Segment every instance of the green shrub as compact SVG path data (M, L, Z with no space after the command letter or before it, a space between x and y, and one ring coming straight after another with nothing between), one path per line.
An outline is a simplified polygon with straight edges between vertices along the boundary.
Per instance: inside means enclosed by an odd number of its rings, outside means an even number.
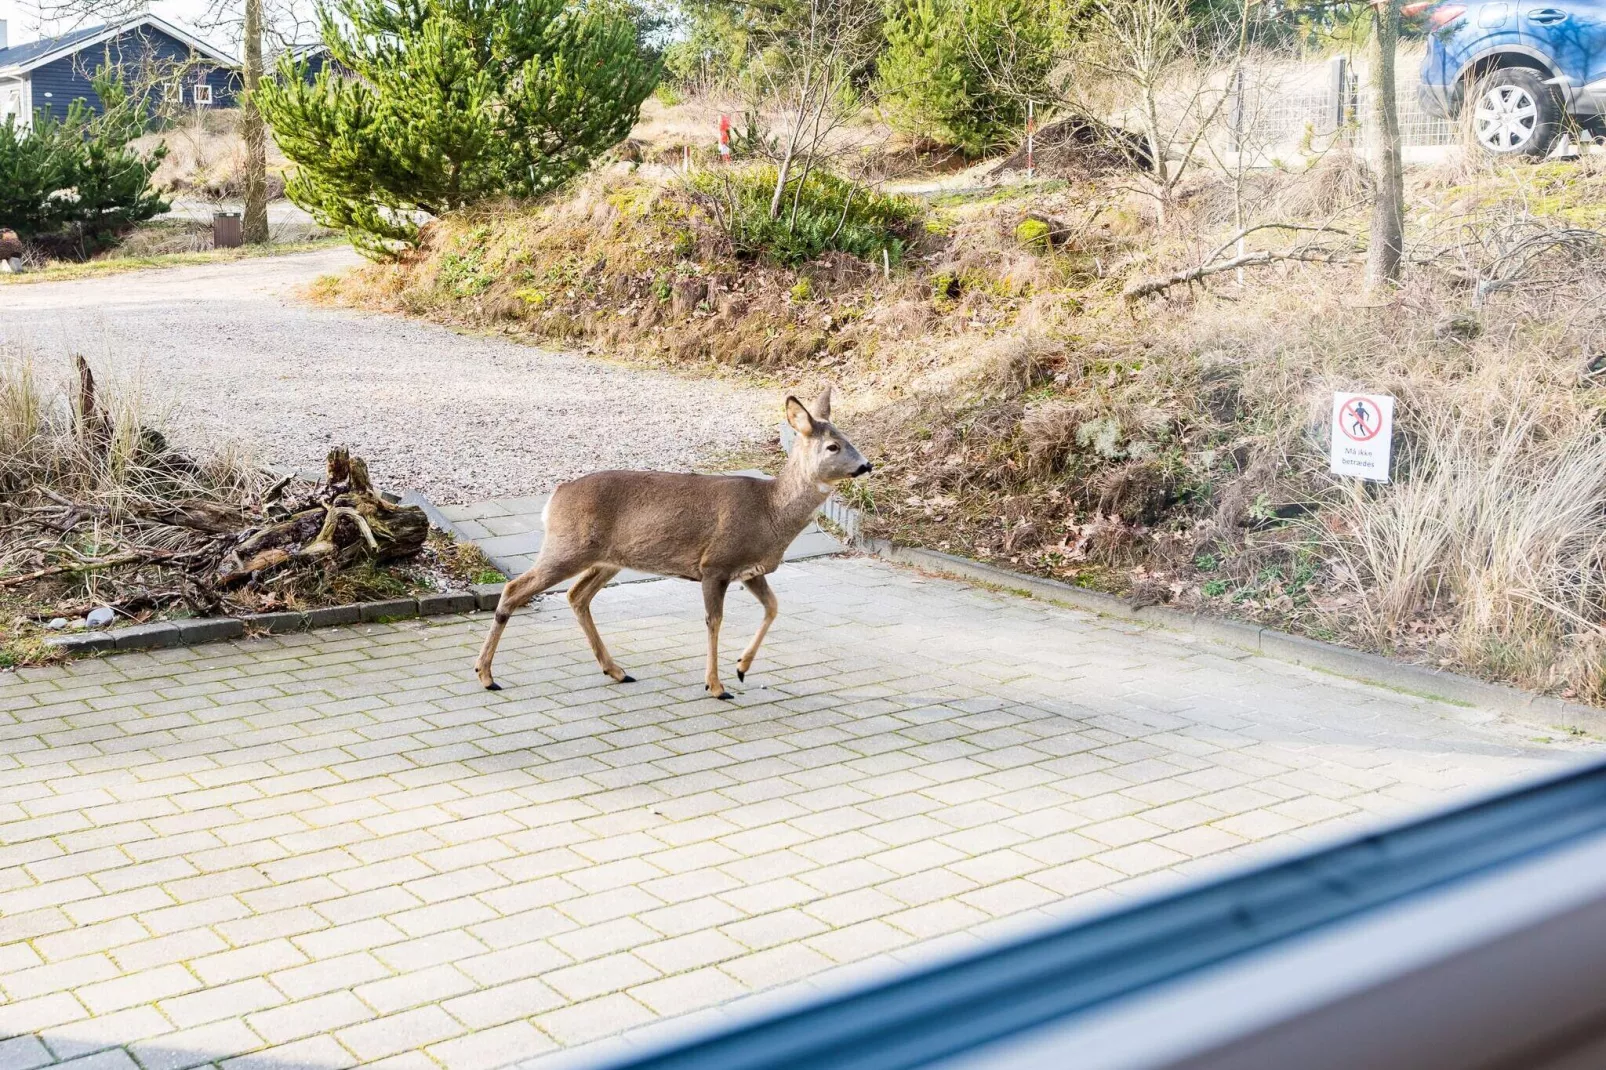
M870 188L816 168L787 180L778 216L771 218L770 209L778 174L774 167L726 168L696 173L690 180L692 190L722 225L740 256L767 259L782 265L797 265L834 250L866 259L880 259L884 252L893 263L901 259L910 232L921 211L917 203L905 197L882 194Z
M972 157L1021 137L1026 117L1025 98L1035 96L1042 100L1053 63L1053 0L893 0L885 24L886 48L879 59L876 83L887 119L894 128L909 135L959 148Z

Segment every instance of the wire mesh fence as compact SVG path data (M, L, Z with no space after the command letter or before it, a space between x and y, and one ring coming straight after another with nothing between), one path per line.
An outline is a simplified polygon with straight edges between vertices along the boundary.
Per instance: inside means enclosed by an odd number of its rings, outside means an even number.
M1230 135L1235 149L1272 160L1325 147L1340 138L1347 139L1359 149L1369 151L1375 139L1371 89L1363 85L1357 71L1346 57L1336 57L1321 66L1246 68L1239 72L1231 88ZM1403 64L1396 90L1396 106L1403 146L1410 148L1446 147L1461 143L1456 123L1426 111L1419 98L1419 83L1413 64Z

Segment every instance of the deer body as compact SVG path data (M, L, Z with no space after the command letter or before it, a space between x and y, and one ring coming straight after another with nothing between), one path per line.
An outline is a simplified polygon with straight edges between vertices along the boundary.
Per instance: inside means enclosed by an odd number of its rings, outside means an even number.
M556 583L578 576L567 595L601 669L619 683L633 680L613 661L595 628L588 606L596 593L623 568L701 582L709 636L705 686L715 697L730 698L718 675L718 643L725 595L731 582L741 582L765 608L765 618L738 662L738 677L743 680L779 607L765 577L779 567L787 547L808 524L837 482L870 471L870 464L829 422L829 387L810 411L794 398L787 398L787 419L800 436L778 478L623 471L596 472L558 487L547 504L542 552L531 569L506 585L475 668L482 685L497 690L491 668L497 645L513 611Z

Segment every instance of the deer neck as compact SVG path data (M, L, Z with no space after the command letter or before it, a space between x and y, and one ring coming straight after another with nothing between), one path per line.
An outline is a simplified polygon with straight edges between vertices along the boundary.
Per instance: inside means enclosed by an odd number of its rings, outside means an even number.
M799 449L795 449L771 486L772 510L777 528L789 540L804 529L832 492L831 485L814 479L801 458Z

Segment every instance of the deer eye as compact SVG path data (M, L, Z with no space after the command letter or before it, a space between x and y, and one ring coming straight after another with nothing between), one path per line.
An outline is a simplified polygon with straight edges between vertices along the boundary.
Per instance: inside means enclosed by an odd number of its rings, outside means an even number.
M827 452L834 453L839 452L839 447L837 443L832 442L827 444L825 448Z

